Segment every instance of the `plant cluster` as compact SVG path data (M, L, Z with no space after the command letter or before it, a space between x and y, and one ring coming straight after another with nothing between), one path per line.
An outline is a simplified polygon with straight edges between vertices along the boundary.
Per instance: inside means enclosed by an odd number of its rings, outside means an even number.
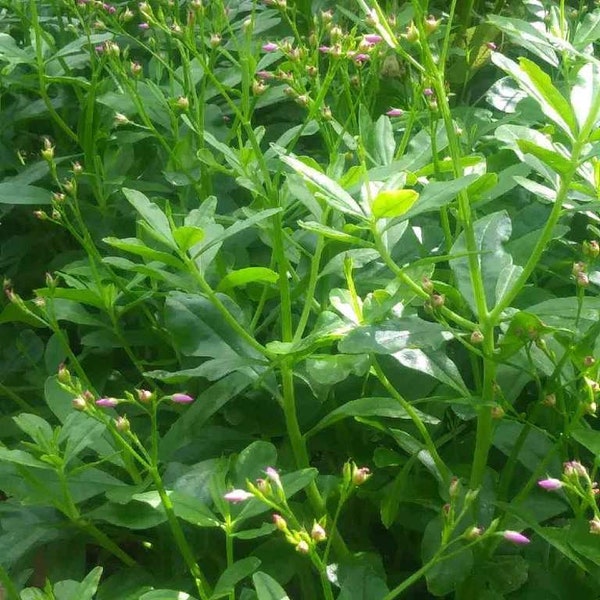
M5 295L0 301L0 491L0 583L8 599L230 600L450 598L477 599L594 598L600 579L597 404L600 385L600 62L593 53L600 36L600 10L594 3L541 0L483 2L274 0L64 0L0 0L0 261Z

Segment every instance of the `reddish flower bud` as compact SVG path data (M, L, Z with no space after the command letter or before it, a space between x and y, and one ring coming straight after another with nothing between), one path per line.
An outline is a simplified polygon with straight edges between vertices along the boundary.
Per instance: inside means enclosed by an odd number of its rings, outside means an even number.
M172 402L179 404L188 404L193 402L194 398L184 393L174 393L176 394L172 394L171 398Z
M518 532L510 530L505 530L502 535L509 542L520 545L525 545L530 543L530 539Z

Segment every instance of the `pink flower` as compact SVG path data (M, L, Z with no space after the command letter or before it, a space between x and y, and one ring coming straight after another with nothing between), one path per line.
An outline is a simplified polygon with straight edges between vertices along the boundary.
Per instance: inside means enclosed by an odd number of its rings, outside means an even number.
M188 404L193 402L194 398L184 393L176 393L171 396L171 400L175 403L182 404Z
M97 399L95 403L97 406L111 408L117 406L119 402L116 398L108 397Z
M587 470L579 461L568 461L563 464L563 472L565 476L585 477L588 475Z
M359 53L355 55L354 54L353 60L358 64L362 64L370 59L369 54Z
M525 545L530 543L530 539L520 533L516 531L510 530L503 531L503 538L512 543L520 545Z
M434 95L434 91L430 88L426 88L423 90L423 94L427 97L430 97Z
M398 108L392 108L385 113L385 114L390 117L401 117L404 113L402 109Z
M271 467L266 467L265 472L267 476L277 487L281 488L282 486L279 474L275 469Z
M560 489L563 485L563 482L561 480L554 478L548 478L543 480L538 481L538 485L543 489L547 491L552 491Z
M268 42L262 46L262 50L265 52L274 52L280 48L277 44L270 42Z
M364 36L364 40L370 44L377 44L381 42L383 38L380 35L376 34L368 34Z
M238 503L243 502L253 497L251 493L241 489L234 489L223 496L227 501L235 504Z
M140 30L144 30L144 31L149 29L150 27L150 26L147 22L143 22L139 24L138 27Z
M492 41L488 42L487 41L486 45L489 50L494 51L497 49L497 45Z
M321 53L329 53L331 49L329 46L328 46L323 45L318 48Z
M274 74L270 72L265 70L261 70L256 73L256 75L259 79L263 80L267 80L273 78Z

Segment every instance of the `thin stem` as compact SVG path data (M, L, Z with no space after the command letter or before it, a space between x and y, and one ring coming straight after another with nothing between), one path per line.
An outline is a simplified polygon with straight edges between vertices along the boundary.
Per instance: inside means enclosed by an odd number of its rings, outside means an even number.
M178 519L175 513L173 505L165 489L161 478L156 466L152 466L151 474L159 495L166 514L169 525L177 546L189 570L195 581L201 600L208 600L211 595L210 588L206 578L195 559L194 554L185 536Z
M372 365L376 375L382 384L394 399L395 398L406 412L421 435L427 449L432 458L443 481L447 483L450 479L450 471L438 453L435 443L431 437L425 425L414 408L395 388L388 379L376 358L372 355L371 359Z

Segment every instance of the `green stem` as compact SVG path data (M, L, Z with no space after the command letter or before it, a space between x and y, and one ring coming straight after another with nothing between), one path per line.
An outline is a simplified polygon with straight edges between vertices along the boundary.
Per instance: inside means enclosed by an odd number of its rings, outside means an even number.
M493 401L496 370L496 363L493 359L494 345L494 325L487 325L482 331L484 337L483 344L484 354L482 399L483 403L478 412L475 449L470 481L470 488L475 490L479 488L483 481L493 434L493 413L490 405Z
M376 375L382 384L391 395L392 397L396 399L409 416L420 434L428 451L431 456L442 479L445 483L449 483L451 474L450 471L438 453L435 443L431 437L425 425L414 408L395 388L388 379L376 358L372 355L371 359L372 365Z
M566 199L576 171L582 149L583 143L578 140L573 145L571 156L571 168L562 178L552 210L539 238L522 271L516 280L489 314L489 320L493 323L497 322L502 311L509 306L527 282L552 238L553 231L561 215L563 203Z
M36 63L38 79L38 91L48 111L53 119L62 131L75 143L79 142L78 137L64 121L54 108L50 99L47 93L47 88L45 80L45 71L43 54L42 33L40 27L38 12L37 11L36 0L30 0L29 4L32 16L32 26L34 31L35 39Z
M211 592L206 578L199 566L190 547L175 513L173 505L165 489L161 478L155 465L151 469L151 474L158 492L167 517L168 523L177 546L189 570L195 581L201 600L210 600Z

